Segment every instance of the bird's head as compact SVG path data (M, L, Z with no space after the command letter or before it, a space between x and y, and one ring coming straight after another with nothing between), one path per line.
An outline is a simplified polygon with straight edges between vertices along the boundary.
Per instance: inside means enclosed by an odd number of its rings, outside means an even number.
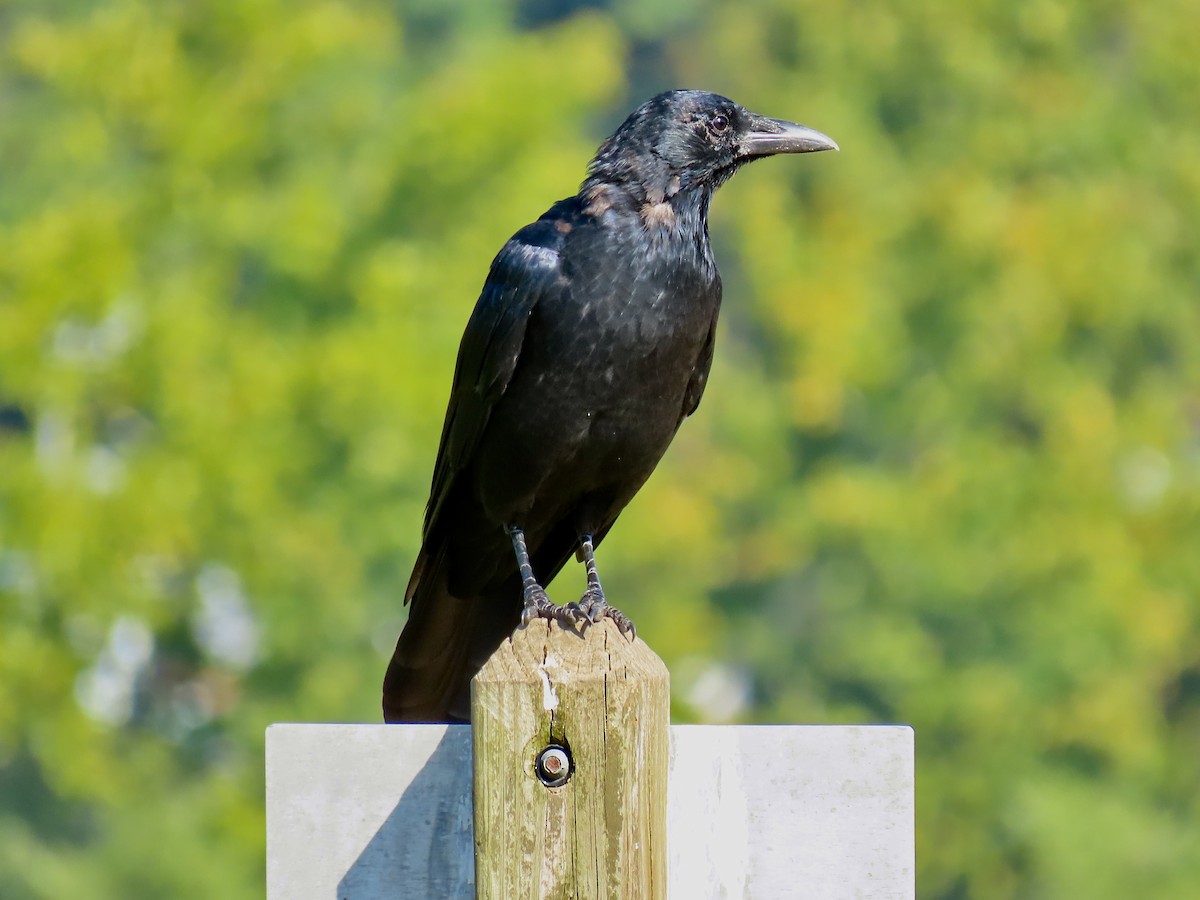
M601 147L590 166L588 182L642 188L656 203L677 193L698 189L709 195L745 163L770 155L840 149L831 138L806 126L758 115L723 96L703 91L678 90L661 93L636 109Z

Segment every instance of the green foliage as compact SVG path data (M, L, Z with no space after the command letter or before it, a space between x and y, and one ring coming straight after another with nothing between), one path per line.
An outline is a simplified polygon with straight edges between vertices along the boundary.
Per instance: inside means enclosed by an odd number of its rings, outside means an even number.
M1190 128L1198 86L1195 2L906 4L757 0L747 3L514 4L338 2L7 2L0 10L0 752L0 897L250 897L262 895L262 729L275 720L376 720L381 671L404 616L399 599L414 553L457 340L493 253L513 230L574 189L599 138L637 101L667 86L705 87L833 134L844 152L754 165L720 193L713 232L727 281L724 323L709 395L601 552L607 587L674 671L678 719L914 723L918 736L919 891L926 897L1184 897L1200 875L1200 370L1200 252L1190 230L1200 216L1200 131ZM567 600L583 578L568 569L551 594Z

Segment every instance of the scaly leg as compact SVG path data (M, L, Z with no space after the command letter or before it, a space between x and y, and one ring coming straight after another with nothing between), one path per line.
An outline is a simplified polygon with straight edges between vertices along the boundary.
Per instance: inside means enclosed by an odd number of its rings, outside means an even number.
M514 526L508 529L516 556L523 586L523 599L524 603L520 621L522 627L539 618L559 621L570 626L574 619L562 608L551 601L544 589L535 578L523 530Z
M586 625L597 623L603 618L611 618L622 633L630 637L636 637L636 630L630 619L618 609L608 604L599 580L595 559L592 535L588 534L582 536L580 546L587 577L587 587L579 602L568 605L567 609Z

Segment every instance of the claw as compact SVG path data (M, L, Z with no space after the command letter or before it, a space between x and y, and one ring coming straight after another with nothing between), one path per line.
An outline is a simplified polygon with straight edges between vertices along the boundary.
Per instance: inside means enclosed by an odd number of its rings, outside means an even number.
M590 585L585 593L577 603L570 604L568 608L576 610L584 627L598 623L605 618L611 619L623 635L631 639L636 639L636 630L632 622L622 611L608 603L601 588L597 585Z
M592 625L598 621L597 611L607 605L604 594L598 583L589 586L576 606Z
M524 604L521 615L521 624L524 628L537 618L551 618L558 607L549 598L545 591L538 586L532 586L525 589L524 594Z

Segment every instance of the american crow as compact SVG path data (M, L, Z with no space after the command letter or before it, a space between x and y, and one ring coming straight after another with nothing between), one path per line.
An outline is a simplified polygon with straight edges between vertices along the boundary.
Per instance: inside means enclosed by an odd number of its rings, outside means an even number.
M806 127L753 114L727 98L701 91L671 91L654 97L633 112L600 148L577 195L559 202L508 240L494 261L461 342L424 524L423 543L404 597L413 604L384 681L383 706L386 721L439 721L469 718L469 681L485 660L518 625L540 616L582 626L608 616L630 635L633 626L620 611L606 603L592 552L651 473L683 421L699 404L709 372L722 289L709 241L707 215L712 193L748 161L775 154L838 149L833 139ZM574 553L586 564L587 589L580 601L561 608L551 602L543 588Z

